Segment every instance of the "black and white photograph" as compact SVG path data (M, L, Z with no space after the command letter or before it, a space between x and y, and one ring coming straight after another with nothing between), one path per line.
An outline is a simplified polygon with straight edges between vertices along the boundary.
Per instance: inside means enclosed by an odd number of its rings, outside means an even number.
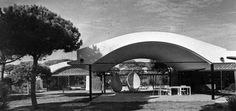
M236 0L0 0L0 111L236 111Z

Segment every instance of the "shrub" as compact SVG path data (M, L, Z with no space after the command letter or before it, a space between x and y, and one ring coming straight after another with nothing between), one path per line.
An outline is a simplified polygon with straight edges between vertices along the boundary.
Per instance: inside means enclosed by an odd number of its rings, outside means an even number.
M8 83L2 82L0 82L0 110L2 110L8 108L8 101L7 101L9 93L9 88L7 84Z
M227 87L224 89L230 91L235 91L235 84L233 83L231 84Z
M232 111L236 111L236 95L232 96L231 96L227 98L228 105L229 107Z

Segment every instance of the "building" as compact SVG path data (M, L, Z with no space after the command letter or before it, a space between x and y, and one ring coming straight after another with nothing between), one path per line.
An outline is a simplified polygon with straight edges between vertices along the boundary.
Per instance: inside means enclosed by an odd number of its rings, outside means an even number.
M140 58L144 58L153 59L172 67L175 71L171 74L172 78L172 85L178 84L178 82L181 78L181 74L194 74L207 73L211 76L203 76L203 78L208 77L209 79L213 80L216 74L215 72L224 71L229 72L236 80L235 73L236 66L234 60L226 59L236 55L236 51L229 51L226 49L204 42L186 36L165 32L140 32L138 33L134 33L128 34L110 39L81 49L77 51L77 56L78 61L70 62L68 63L75 67L86 69L92 74L100 73L104 74L117 64L122 63L123 61ZM212 81L212 87L214 83L214 81Z

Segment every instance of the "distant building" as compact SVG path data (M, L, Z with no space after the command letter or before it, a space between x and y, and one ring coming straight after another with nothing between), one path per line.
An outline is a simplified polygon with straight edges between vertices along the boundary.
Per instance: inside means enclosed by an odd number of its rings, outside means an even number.
M50 67L52 73L53 73L51 81L49 86L51 90L67 89L72 90L76 89L77 90L89 90L89 85L88 81L89 75L88 77L89 73L88 70L80 68L73 66L68 65L67 63L68 61L64 62L63 62L49 66L49 69ZM92 78L94 79L92 80L96 80L96 78ZM96 89L99 90L100 90L100 88ZM96 85L98 84L93 84ZM101 80L97 80L99 81ZM98 79L100 78L97 78Z

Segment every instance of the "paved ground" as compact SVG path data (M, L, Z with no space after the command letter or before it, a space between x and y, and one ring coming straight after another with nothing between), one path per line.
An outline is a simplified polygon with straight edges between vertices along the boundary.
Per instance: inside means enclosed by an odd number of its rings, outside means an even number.
M96 98L91 102L151 102L166 101L181 102L185 102L202 101L206 101L219 103L226 102L226 98L224 97L216 96L216 100L211 100L211 95L200 94L186 95L181 96L179 95L174 95L170 96L166 95L153 95L150 93L118 93L116 94L104 94Z
M221 104L215 104L216 102L220 102L225 101L225 97L217 97L216 101L211 101L211 95L198 94L194 94L190 96L180 96L176 95L170 96L163 96L155 95L151 92L129 93L128 92L124 93L115 94L111 92L108 94L104 94L100 95L98 94L94 95L94 98L92 102L88 102L88 92L84 91L65 91L63 94L62 91L49 91L51 92L46 92L38 94L37 99L41 109L36 111L52 111L56 110L61 111L98 111L96 110L104 111L102 110L108 111L113 110L117 111L130 110L143 110L148 111L152 110L157 111L176 111L176 110L180 111L184 110L199 111L199 110L204 111L214 111L217 109L217 111L225 111L226 106ZM25 95L16 95L16 97L21 97L10 101L9 103L11 111L31 111L30 109L31 101L29 96ZM222 110L218 110L219 108Z
M168 101L177 101L181 102L182 101L186 102L189 101L189 102L194 101L206 101L218 103L224 103L226 102L226 98L221 96L215 96L216 99L215 100L211 100L211 95L201 94L193 94L189 96L190 95L182 95L184 96L176 95L169 96L167 95L158 95L151 93L153 92L147 93L121 93L113 94L115 93L111 90L109 90L105 91L109 94L103 94L94 99L92 102L149 102ZM83 90L68 90L70 91L65 91L64 94L71 94L75 93L82 94L87 94L90 92ZM40 94L47 95L52 95L57 96L64 93L61 91L48 91L50 92L45 92ZM93 91L94 94L102 93L100 91ZM65 101L68 99L63 99L61 100ZM84 97L83 95L83 98L86 98L86 96Z

